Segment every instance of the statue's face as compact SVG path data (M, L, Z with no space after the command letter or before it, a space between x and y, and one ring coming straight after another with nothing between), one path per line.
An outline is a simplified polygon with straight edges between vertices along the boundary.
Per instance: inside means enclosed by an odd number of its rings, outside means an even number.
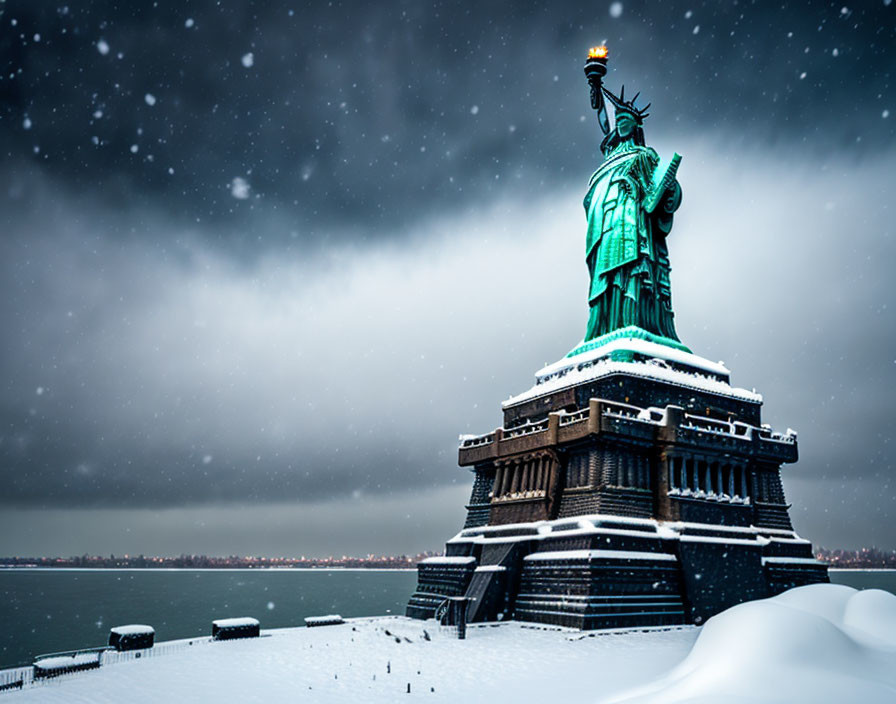
M618 133L621 138L625 139L631 136L635 129L637 124L633 116L626 112L620 112L616 118L615 126Z

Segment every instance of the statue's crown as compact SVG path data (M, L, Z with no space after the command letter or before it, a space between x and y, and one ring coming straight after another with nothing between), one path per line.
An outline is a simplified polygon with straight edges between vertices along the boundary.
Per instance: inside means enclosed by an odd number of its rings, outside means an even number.
M631 101L626 101L624 97L624 84L618 97L601 85L601 89L608 101L613 104L617 115L621 112L625 112L631 114L639 124L643 124L643 119L648 116L647 110L650 106L650 102L642 108L636 108L635 103L640 93L636 93Z

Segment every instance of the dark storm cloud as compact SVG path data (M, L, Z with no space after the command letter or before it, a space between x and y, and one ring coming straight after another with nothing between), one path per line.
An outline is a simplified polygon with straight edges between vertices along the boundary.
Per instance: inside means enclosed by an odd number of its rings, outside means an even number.
M57 197L58 213L35 218L2 245L2 276L16 293L0 306L0 326L14 332L2 350L6 381L0 442L7 501L20 504L161 506L222 500L307 500L467 481L467 472L455 468L455 433L487 431L499 422L498 400L528 387L534 369L572 348L585 320L579 184L568 184L529 202L519 196L420 222L399 239L407 244L340 246L310 257L288 247L246 265L220 253L204 235L181 231L175 247L161 249L142 239L97 235L98 213ZM679 215L673 248L675 300L681 336L698 352L728 361L737 384L757 387L768 396L766 418L780 428L790 425L801 431L803 459L789 475L879 481L892 469L884 449L892 436L887 421L896 366L891 358L893 294L884 284L895 253L888 213L869 206L885 202L892 152L864 163L861 181L850 175L851 159L784 166L772 152L729 154L724 142L688 138L674 145L689 159L681 174L687 201ZM162 216L134 215L160 236L177 229Z
M56 555L82 555L85 550L102 554L180 554L294 556L393 554L415 554L438 547L463 522L465 501L469 498L468 487L441 487L374 497L359 495L336 500L220 506L216 505L162 508L73 510L69 509L8 509L0 512L0 555L35 555L45 553L49 544Z
M55 552L61 525L78 520L66 550L177 552L188 548L192 506L201 503L207 525L238 521L247 551L278 553L289 532L312 529L286 517L291 510L348 522L354 501L367 501L365 524L382 539L375 551L429 547L458 527L457 507L441 510L427 533L414 512L413 543L381 527L392 518L408 532L401 504L454 497L470 476L456 466L456 433L487 431L499 423L498 401L529 386L534 369L563 355L580 337L585 319L581 197L600 142L581 71L581 48L605 38L613 51L611 88L623 82L653 102L647 138L663 154L682 152L685 201L672 235L673 283L679 333L698 354L726 360L735 382L766 394L766 420L800 430L801 462L783 472L800 528L826 544L896 543L892 530L891 393L896 384L894 304L889 267L896 257L889 192L893 162L892 73L893 7L695 7L627 3L615 20L605 7L358 5L298 7L270 4L54 7L6 2L2 50L0 266L0 478L7 531L0 553L43 544ZM103 533L105 521L119 523L130 510L141 539ZM231 539L216 542L196 528L195 551L230 552ZM279 537L258 528L276 503L282 525ZM216 507L224 502L245 504L242 513Z
M283 211L297 237L312 244L327 238L331 220L364 227L362 237L388 237L388 225L495 194L509 177L520 187L540 190L565 174L587 172L593 165L597 144L581 68L584 48L605 38L611 46L611 89L626 82L655 106L650 132L724 129L743 146L771 142L823 152L835 146L870 154L893 139L893 120L880 120L893 78L894 9L878 2L847 8L819 3L712 3L708 5L627 2L620 18L610 17L607 3L369 3L206 2L52 4L8 1L0 47L0 145L21 172L47 171L87 192L101 192L113 207L158 202L185 221L214 219L218 238L258 245L244 227L266 223L269 210ZM244 201L231 198L230 186L239 177L251 186Z
M0 358L7 375L0 454L8 486L3 499L28 503L153 505L222 499L311 499L360 491L386 491L467 478L453 467L456 433L465 429L465 411L479 399L478 386L494 378L494 371L474 360L506 343L508 327L516 340L525 310L516 307L501 325L492 320L494 310L507 303L502 286L528 263L534 247L545 257L552 243L535 237L549 228L551 202L545 199L540 210L527 213L527 226L542 222L529 237L513 236L523 223L509 203L416 226L415 235L426 243L410 248L341 247L313 257L298 257L287 249L246 266L216 252L203 237L182 233L179 247L169 250L95 234L95 216L81 204L81 221L66 220L79 208L72 203L55 216L36 218L19 236L0 243L2 275L18 292L0 307L0 325L14 332ZM172 227L161 218L150 231L163 233ZM484 423L492 423L496 412L473 414Z

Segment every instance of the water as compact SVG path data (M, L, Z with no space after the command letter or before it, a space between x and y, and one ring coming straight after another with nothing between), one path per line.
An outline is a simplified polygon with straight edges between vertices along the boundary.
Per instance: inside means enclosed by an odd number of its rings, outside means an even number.
M36 654L105 645L110 627L130 623L145 623L155 627L158 641L211 634L211 620L224 617L251 616L260 619L263 629L302 625L304 617L337 612L346 617L402 613L416 583L416 571L278 570L20 570L0 570L0 667L29 662ZM896 593L896 571L831 571L831 581L857 588L880 588Z
M103 645L107 644L110 627L139 622L156 628L156 641L210 635L212 619L250 615L259 619L263 628L301 626L304 617L336 613L346 617L402 613L416 583L416 571L282 570L88 570L0 569L0 667L29 662L37 654Z
M832 583L843 584L858 589L882 589L896 594L896 570L829 570L829 576Z

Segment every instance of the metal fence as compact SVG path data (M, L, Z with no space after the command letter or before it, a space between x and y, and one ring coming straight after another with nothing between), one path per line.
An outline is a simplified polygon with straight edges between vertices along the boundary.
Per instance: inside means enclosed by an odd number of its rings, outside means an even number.
M213 642L211 637L199 637L194 639L164 642L155 645L151 648L127 651L105 650L101 657L101 665L108 665L131 661L136 659L157 657L187 650L193 647Z
M208 636L160 643L150 648L130 651L118 651L108 648L93 648L40 655L35 658L36 661L46 657L69 656L99 651L99 662L101 667L140 659L170 655L214 642L212 638ZM40 678L34 679L34 665L24 665L0 670L0 693L40 685L48 680ZM82 674L78 672L68 672L52 677L53 681ZM240 642L238 641L221 641L225 642Z
M33 681L33 666L22 666L0 670L0 692L8 691L23 688L31 685Z

